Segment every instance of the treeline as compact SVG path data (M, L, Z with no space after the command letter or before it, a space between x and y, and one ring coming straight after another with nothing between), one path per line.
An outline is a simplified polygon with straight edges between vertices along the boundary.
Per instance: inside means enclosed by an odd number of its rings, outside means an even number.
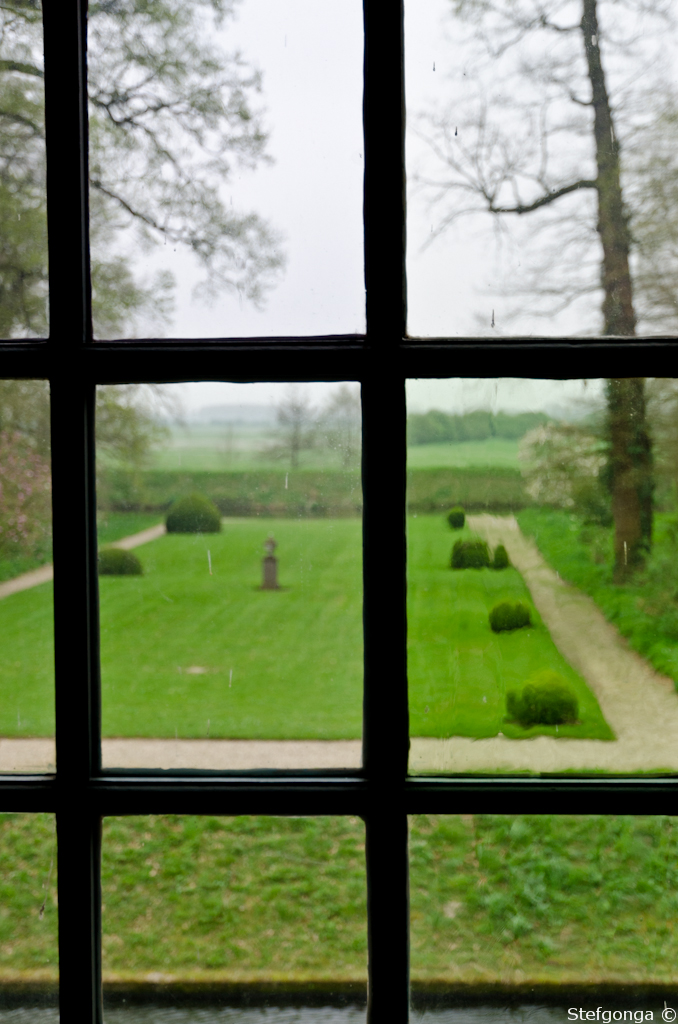
M516 440L521 438L530 430L549 421L549 417L541 412L527 412L512 414L499 411L495 414L486 410L477 410L459 415L449 414L436 409L422 414L411 414L408 418L408 444L414 445L484 440L494 437L503 439Z

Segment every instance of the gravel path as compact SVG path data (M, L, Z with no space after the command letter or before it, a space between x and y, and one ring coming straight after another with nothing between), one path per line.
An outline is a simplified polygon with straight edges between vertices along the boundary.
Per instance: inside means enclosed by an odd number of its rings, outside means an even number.
M548 772L595 769L619 772L678 770L678 695L672 680L659 674L627 645L590 598L562 581L543 559L535 545L522 534L514 517L468 516L468 525L492 546L503 542L515 567L521 572L536 606L559 650L586 680L597 697L603 714L617 737L616 742L545 737L517 741L500 737L476 740L465 737L442 739L413 738L410 759L410 771L470 772L531 770Z
M26 573L0 584L0 599L52 580L54 575L52 563ZM117 541L110 546L129 550L162 536L167 531L163 523Z

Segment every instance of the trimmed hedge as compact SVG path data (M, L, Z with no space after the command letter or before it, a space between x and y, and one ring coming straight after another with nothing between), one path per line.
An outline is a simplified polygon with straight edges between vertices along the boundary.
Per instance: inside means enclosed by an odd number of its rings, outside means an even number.
M459 506L452 508L448 514L447 519L450 528L455 529L460 529L464 527L465 523L465 511Z
M505 546L501 544L495 549L492 567L496 570L502 570L510 566L510 561Z
M202 495L195 493L175 501L167 516L166 525L167 533L216 533L221 531L221 516L216 506L207 498Z
M520 693L516 691L508 691L506 700L509 719L516 721L525 728L535 725L547 725L576 724L578 717L578 699L561 676L552 670L545 670L533 676Z
M114 547L100 549L98 556L98 575L143 575L143 568L139 559L133 552Z
M465 569L469 568L478 569L490 566L490 557L487 543L481 540L460 540L454 543L451 559L451 568L456 569Z
M504 601L494 606L489 614L489 623L493 632L510 631L526 627L531 624L530 610L528 606L521 602L514 602Z

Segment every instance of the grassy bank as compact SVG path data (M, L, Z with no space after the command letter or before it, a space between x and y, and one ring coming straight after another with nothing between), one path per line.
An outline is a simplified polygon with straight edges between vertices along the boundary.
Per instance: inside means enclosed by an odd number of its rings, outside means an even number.
M412 736L471 736L479 738L503 734L512 738L528 738L540 734L609 740L614 738L602 715L596 699L582 677L565 661L542 623L520 574L511 568L499 572L489 569L450 570L450 549L457 538L471 536L467 529L451 532L443 516L417 516L408 520L408 667L410 702L410 730ZM527 730L506 721L506 690L520 688L533 673L549 668L563 675L579 700L579 724L564 726L535 726ZM522 601L531 608L532 627L498 634L491 631L487 618L492 607L501 600Z
M459 504L469 511L486 511L507 512L524 508L532 503L525 490L519 470L505 466L491 468L480 466L462 468L416 469L408 465L408 483L407 498L408 508L411 513L421 513L442 511Z
M576 515L561 510L527 509L519 513L518 520L523 532L534 539L545 558L560 575L593 598L606 617L628 640L631 647L649 660L658 671L671 677L678 687L678 607L675 565L676 544L674 518L665 514L656 515L652 555L645 570L624 586L612 583L613 556L611 528L584 525Z
M678 934L673 925L678 907L678 826L668 817L421 815L410 819L412 979L486 983L539 981L588 982L677 981ZM144 975L152 971L179 977L215 974L255 980L278 977L364 979L366 975L366 913L363 824L355 818L168 817L107 818L103 833L102 879L104 972L108 975ZM0 815L1 912L0 917L0 971L56 971L56 883L53 824L49 815Z

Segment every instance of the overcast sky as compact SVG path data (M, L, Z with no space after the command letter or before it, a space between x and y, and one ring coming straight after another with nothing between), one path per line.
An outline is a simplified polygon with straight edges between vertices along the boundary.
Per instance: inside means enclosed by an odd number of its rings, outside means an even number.
M254 210L281 233L288 266L261 311L227 293L211 306L191 295L202 274L194 258L180 247L160 246L138 266L141 271L172 270L177 281L175 320L165 334L186 337L330 334L364 331L362 74L363 37L362 0L240 0L236 13L214 37L228 54L239 47L245 59L264 74L262 97L272 165L235 173L224 186L223 198L241 211ZM444 335L532 333L560 334L598 328L600 296L590 298L586 323L578 306L547 322L533 315L528 301L520 320L506 324L507 297L500 290L507 279L518 288L527 254L519 240L505 235L500 245L494 232L497 219L488 215L458 222L429 246L440 211L432 210L414 182L417 171L431 169L430 147L408 131L408 173L410 184L408 223L408 265L410 328L415 335ZM447 109L462 124L474 94L474 64L449 0L407 0L405 38L408 127L422 112Z
M603 381L597 380L581 381L523 380L516 378L483 379L477 378L454 378L442 380L410 380L407 384L408 410L420 413L432 408L459 413L478 408L507 411L577 409L601 398ZM186 415L210 405L231 404L248 404L275 405L287 393L289 385L281 383L244 383L194 382L169 386L179 395ZM315 406L321 406L341 385L336 382L317 382L299 385Z
M265 109L264 125L270 133L268 152L274 161L252 170L236 170L223 189L224 200L242 212L255 211L282 235L287 268L277 287L269 294L261 311L228 292L212 305L192 297L193 288L203 277L199 264L184 248L160 245L139 265L143 273L168 268L177 279L175 319L166 336L195 337L361 333L365 330L364 268L362 223L363 185L362 89L363 33L362 0L244 0L236 5L236 13L213 38L227 54L239 48L245 60L263 73L263 93L253 101Z

